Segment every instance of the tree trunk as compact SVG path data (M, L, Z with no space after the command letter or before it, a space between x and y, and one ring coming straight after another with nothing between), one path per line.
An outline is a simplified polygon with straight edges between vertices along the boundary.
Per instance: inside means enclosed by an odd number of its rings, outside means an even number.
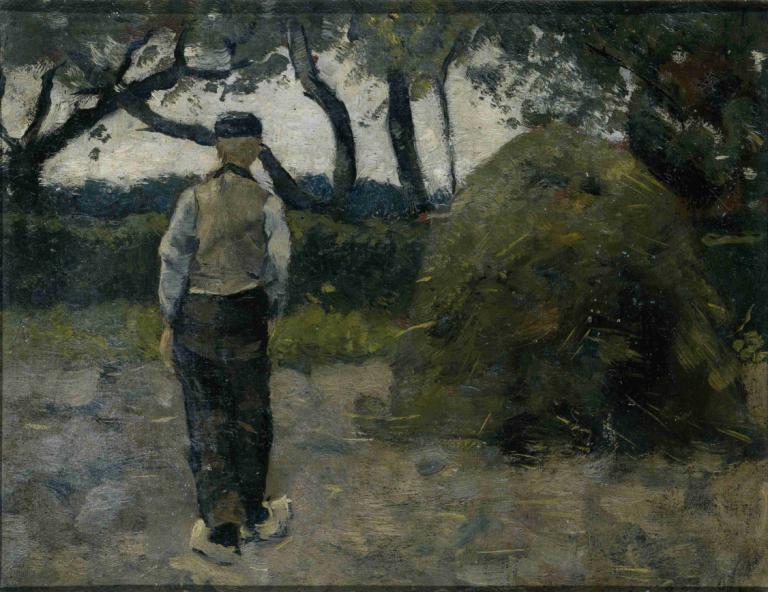
M451 188L451 195L455 194L457 186L456 161L456 156L451 124L450 113L446 89L446 83L451 66L459 56L465 52L472 36L469 31L461 31L454 40L449 51L444 58L439 73L436 78L435 85L442 114L443 128L443 135L447 150Z
M451 195L455 194L457 186L456 159L455 146L454 146L448 101L445 84L445 80L441 77L435 81L435 86L440 106L442 117L442 128L443 138L446 146L449 168Z
M22 279L28 274L31 266L38 271L42 269L53 272L56 253L50 241L41 241L39 232L35 234L33 220L47 214L48 206L43 197L41 183L42 163L36 163L19 147L6 153L2 173L2 199L5 218L2 231L3 259L3 274L2 289L3 301L6 305L15 304L30 304L33 295L30 289Z
M11 151L7 156L5 167L3 183L4 200L7 205L14 209L38 214L44 212L46 208L42 195L41 180L42 168L45 161L34 158L22 148Z
M298 21L290 19L287 26L289 54L297 78L301 83L307 97L311 99L323 109L331 123L335 142L335 161L333 177L333 196L332 209L340 213L346 211L348 198L357 177L355 143L351 125L351 120L346 106L320 77L310 50L305 30Z
M397 163L398 176L412 213L422 212L429 209L428 197L422 173L415 141L415 132L412 114L408 82L404 73L399 70L392 70L387 75L389 104L387 123L390 137Z

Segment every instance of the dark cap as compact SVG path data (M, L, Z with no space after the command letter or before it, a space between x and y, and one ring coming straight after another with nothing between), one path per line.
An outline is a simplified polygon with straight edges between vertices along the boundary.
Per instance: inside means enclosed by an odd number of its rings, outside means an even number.
M256 116L251 113L241 112L230 112L220 115L214 126L215 137L220 138L245 137L261 136L262 132L262 127L261 122Z

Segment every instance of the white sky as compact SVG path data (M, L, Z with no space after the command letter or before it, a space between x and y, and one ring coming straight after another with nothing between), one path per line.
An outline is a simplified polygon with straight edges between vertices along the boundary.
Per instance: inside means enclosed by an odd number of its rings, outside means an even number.
M324 112L312 101L304 96L290 69L282 75L263 83L250 95L228 95L223 103L217 94L202 92L203 83L168 108L160 107L159 96L153 99L156 110L175 119L211 126L219 113L229 110L250 111L263 119L265 141L292 174L321 173L331 176L333 165L332 131ZM202 174L216 168L216 157L214 149L144 131L141 123L120 110L102 121L112 139L105 143L85 135L75 140L47 163L44 172L44 181L68 185L80 185L87 179L99 179L126 186L165 174ZM321 74L347 106L353 123L358 159L358 176L398 184L393 153L386 130L386 111L380 108L378 120L371 116L386 98L386 87L370 79L359 84L349 82L349 64L339 64L330 53L320 54L318 64ZM452 69L447 85L457 158L457 171L460 179L524 129L513 130L500 123L501 114L479 96L464 75L464 66ZM446 186L448 181L446 150L442 140L440 113L435 95L431 94L413 104L418 149L429 190ZM39 89L39 83L29 71L8 72L8 88L3 107L3 119L12 136L21 134L26 126L30 107ZM46 128L67 119L68 103L55 99ZM99 158L95 161L88 156L94 147L100 150ZM512 104L512 113L505 116L519 116L519 104Z

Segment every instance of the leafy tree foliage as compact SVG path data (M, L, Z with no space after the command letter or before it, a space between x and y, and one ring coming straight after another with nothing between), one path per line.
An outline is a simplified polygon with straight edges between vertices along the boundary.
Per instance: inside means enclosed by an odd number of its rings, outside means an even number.
M765 125L766 73L758 63L768 49L768 21L766 13L743 11L724 12L691 12L624 14L521 15L517 13L495 14L484 26L483 35L499 44L518 75L505 80L475 71L475 81L494 97L519 90L522 80L530 84L529 97L522 106L525 123L533 126L557 118L626 130L632 152L644 161L655 175L670 185L694 207L707 207L719 201L721 208L730 209L754 192L747 185L765 148Z

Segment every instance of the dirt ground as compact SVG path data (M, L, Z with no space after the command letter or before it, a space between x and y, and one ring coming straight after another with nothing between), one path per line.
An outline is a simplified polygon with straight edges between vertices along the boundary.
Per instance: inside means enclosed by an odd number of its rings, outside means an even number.
M60 359L41 356L30 361L4 360L2 479L2 585L187 584L403 584L538 585L542 584L685 585L768 585L768 462L727 465L718 457L701 454L694 462L679 462L654 456L636 460L609 457L549 458L535 467L509 466L496 448L471 442L426 441L405 446L365 438L356 429L352 411L358 396L388 398L391 373L385 362L376 359L361 365L317 366L309 375L284 368L274 373L272 386L276 433L270 492L291 497L295 513L288 537L279 542L249 545L233 567L214 566L188 550L188 538L195 516L193 485L185 455L187 445L181 394L175 379L161 364L67 368Z

